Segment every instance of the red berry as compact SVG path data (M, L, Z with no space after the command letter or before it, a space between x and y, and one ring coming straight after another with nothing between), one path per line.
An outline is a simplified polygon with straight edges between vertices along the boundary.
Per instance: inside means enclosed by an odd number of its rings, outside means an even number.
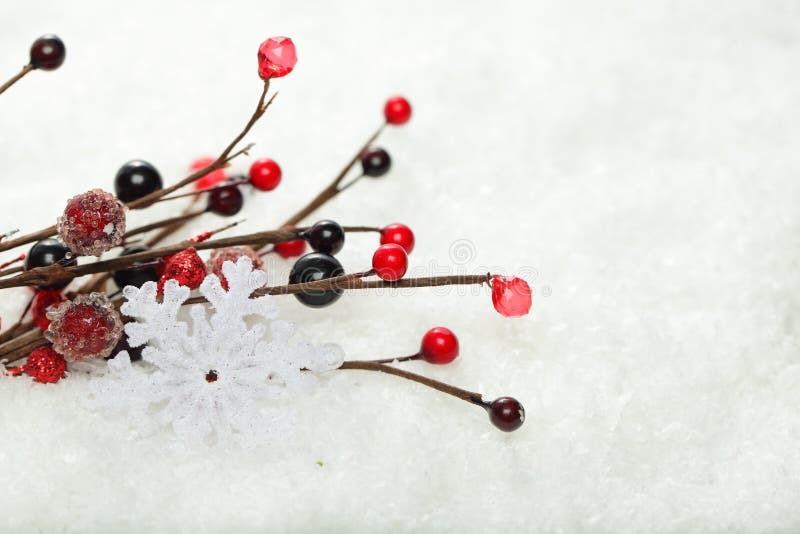
M408 262L406 251L398 244L384 244L377 248L373 256L372 262L372 266L378 276L384 280L389 281L396 281L403 277L407 270Z
M513 431L521 427L525 419L525 411L520 402L513 398L509 397L501 397L491 402L487 409L492 424L502 431L509 432Z
M48 313L51 323L44 336L53 343L53 348L69 361L74 361L105 357L110 355L122 335L123 326L121 317L106 296L101 293L80 294L74 300L63 303Z
M163 287L167 280L174 279L178 281L179 285L183 285L193 289L198 288L207 274L206 269L206 265L197 253L195 247L190 247L165 259L166 261L161 279L159 280L158 287L159 294L163 293Z
M454 333L445 327L435 327L428 331L423 337L420 350L420 354L425 361L434 364L446 364L451 362L459 355L459 345L458 340Z
M208 209L214 213L224 216L232 216L238 213L242 209L244 202L244 197L238 186L234 185L227 185L213 189L209 194Z
M57 229L59 236L65 245L74 252L83 255L98 255L121 243L126 227L125 209L114 195L100 189L94 189L87 192L73 197L69 200L62 216L58 218Z
M206 175L194 182L195 189L206 189L226 180L227 177L224 169L217 169ZM197 159L192 163L190 168L192 172L196 172L207 167L215 162L217 160L212 157L202 157Z
M306 241L302 239L298 240L290 241L275 244L274 249L280 256L286 259L303 255L306 248Z
M402 125L409 121L411 114L411 107L408 101L404 98L400 96L396 96L387 100L384 110L385 117L387 122L394 125Z
M56 383L63 377L66 370L67 364L64 358L53 349L49 344L35 349L28 355L28 359L22 366L6 371L6 374L13 375L18 375L24 372L33 377L34 381L45 383Z
M411 229L406 225L399 223L394 223L384 227L381 231L381 235L380 242L382 245L391 243L399 245L405 250L407 254L411 253L414 247L415 241L414 235Z
M492 299L495 309L502 315L508 317L516 317L528 314L532 303L532 292L526 281L520 278L512 277L494 276L492 279Z
M253 162L249 170L249 175L250 181L255 188L264 191L270 191L275 189L279 184L281 180L282 174L281 168L273 159L263 158Z
M59 304L67 300L61 293L60 290L38 290L34 297L31 309L32 318L34 322L42 331L47 330L51 322L46 314L51 305L57 307Z
M297 61L296 47L290 38L278 36L270 38L263 42L259 47L257 56L258 62L258 71L260 78L265 79L283 77L292 71Z

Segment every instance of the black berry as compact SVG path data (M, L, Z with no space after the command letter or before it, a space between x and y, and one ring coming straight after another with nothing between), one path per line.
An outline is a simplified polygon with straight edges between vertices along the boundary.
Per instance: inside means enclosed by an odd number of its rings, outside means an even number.
M32 45L30 51L30 63L35 69L50 70L56 69L63 63L66 53L65 45L60 38L52 34L48 34L37 39Z
M37 267L44 267L59 263L63 266L72 266L77 265L77 260L75 257L65 261L66 255L72 252L64 245L56 239L46 239L36 243L30 250L26 257L25 264L25 271ZM46 286L41 286L42 289L61 289L65 287L69 284L69 280Z
M344 270L339 262L332 256L321 253L310 253L297 260L290 273L289 280L290 284L310 282L339 276L344 274ZM342 295L342 290L329 290L325 291L316 291L294 294L299 301L307 306L317 308L329 305L336 301Z
M344 245L345 233L342 227L337 223L331 220L323 220L318 222L301 235L307 241L312 249L323 254L334 255L340 251Z
M124 164L118 171L115 178L115 191L116 195L122 202L127 203L145 196L163 187L162 179L156 168L148 162L141 160L133 160Z
M513 398L509 397L503 397L493 400L487 409L492 424L499 429L506 432L511 432L521 427L525 418L525 411L520 402Z
M387 151L381 148L369 148L362 153L360 158L364 175L372 177L380 177L386 174L391 169L391 159Z
M135 262L131 267L113 272L112 276L118 287L123 288L130 285L139 288L147 281L159 282L160 277L155 267L152 262L147 262L143 265ZM148 247L141 245L136 245L125 249L121 252L120 256L124 256L149 250Z
M209 200L208 209L217 214L225 216L232 216L236 214L242 209L244 202L244 197L238 186L230 185L215 189L209 193Z

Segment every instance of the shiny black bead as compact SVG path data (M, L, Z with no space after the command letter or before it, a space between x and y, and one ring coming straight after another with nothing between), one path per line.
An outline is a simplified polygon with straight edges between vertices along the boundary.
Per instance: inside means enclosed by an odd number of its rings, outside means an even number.
M50 238L38 242L31 248L26 257L24 269L27 270L37 267L44 267L59 263L64 267L77 265L77 259L73 258L67 261L62 261L71 252L67 247L57 240ZM70 281L69 280L46 286L41 286L42 289L61 289L67 286Z
M242 209L244 202L244 197L238 186L230 185L215 189L209 193L209 198L208 209L217 214L224 216L232 216L236 214Z
M123 202L127 203L145 196L163 187L162 179L156 168L148 162L141 160L133 160L124 164L117 172L114 183L116 196Z
M343 275L344 270L339 262L332 256L320 253L310 253L298 259L290 273L289 280L290 284L310 282ZM342 295L342 290L330 290L326 291L317 291L294 294L299 301L307 306L316 308L328 306L337 300Z
M30 51L30 63L35 69L50 70L56 69L63 63L66 53L65 45L60 38L52 34L48 34L37 39L32 45Z
M151 281L158 282L160 277L151 260L143 266L138 263L134 263L131 267L113 272L112 277L119 288L123 288L130 285L139 288L147 281ZM119 256L124 256L149 250L148 246L136 245L124 249Z
M334 221L330 220L323 220L316 223L301 235L309 244L311 248L317 252L325 254L334 255L342 249L345 239L345 233L342 227Z
M391 167L391 159L387 151L381 148L369 148L362 153L360 157L361 161L363 174L372 177L380 177L388 173Z

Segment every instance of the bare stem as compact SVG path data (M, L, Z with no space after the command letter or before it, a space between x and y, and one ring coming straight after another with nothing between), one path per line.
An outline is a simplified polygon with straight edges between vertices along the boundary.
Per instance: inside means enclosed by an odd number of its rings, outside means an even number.
M19 72L6 82L0 86L0 95L22 78L28 73L34 69L33 65L29 64L23 67Z

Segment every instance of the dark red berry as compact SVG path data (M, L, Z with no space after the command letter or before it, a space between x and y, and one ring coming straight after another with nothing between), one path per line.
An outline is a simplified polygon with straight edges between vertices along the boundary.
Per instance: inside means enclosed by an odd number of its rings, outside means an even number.
M445 327L435 327L428 331L424 336L421 343L420 354L426 362L434 364L446 364L451 362L459 355L459 345L458 340L454 333Z
M35 69L50 70L57 69L64 62L66 51L63 41L58 37L49 33L37 39L32 45L30 51L30 63Z
M501 397L491 402L487 409L492 424L499 429L506 432L511 432L521 427L525 419L525 411L520 402L513 398L509 397Z
M323 220L318 222L301 235L308 241L312 249L323 254L334 255L342 249L345 239L345 233L342 227L334 221L330 220Z
M232 185L216 188L209 193L209 202L208 209L217 214L225 216L232 216L236 214L242 209L244 202L244 197L238 186Z
M396 96L387 100L384 110L385 117L387 122L394 125L401 125L406 123L410 119L411 113L411 107L408 101L404 98L400 96Z
M118 171L115 178L115 192L117 197L123 202L127 203L145 196L163 187L162 179L156 168L148 162L141 160L133 160L124 164Z
M320 253L310 253L297 260L290 273L289 284L311 282L339 276L344 274L344 270L339 262L332 256ZM296 298L306 306L318 308L330 305L341 296L343 290L328 290L326 291L312 291L294 294Z
M411 229L406 225L399 223L393 223L383 228L380 233L381 233L380 244L386 244L393 243L402 246L408 255L411 253L414 247L415 241L414 235Z
M377 147L365 150L360 156L363 174L370 177L380 177L388 173L391 167L391 158L386 150Z
M263 158L253 162L249 170L249 177L250 181L255 188L264 191L270 191L275 189L281 181L282 173L280 166L274 161L267 158Z
M63 266L72 266L77 265L77 260L73 257L67 261L66 256L72 252L69 249L56 239L45 239L35 244L30 250L25 261L25 270L29 270L36 267L44 267L59 263ZM40 286L41 289L61 289L69 285L69 280L46 286Z
M400 245L394 244L385 244L377 248L372 259L372 266L378 276L382 279L388 281L396 281L403 277L407 270L408 264L408 260L406 252Z

